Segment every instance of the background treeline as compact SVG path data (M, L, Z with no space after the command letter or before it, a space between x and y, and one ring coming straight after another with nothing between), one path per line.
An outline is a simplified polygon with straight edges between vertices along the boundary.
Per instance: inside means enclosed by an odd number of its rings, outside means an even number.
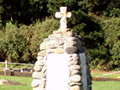
M12 62L23 62L34 63L36 59L37 52L39 51L39 46L43 39L49 35L53 30L57 30L59 26L59 21L53 18L56 11L59 11L59 7L62 6L67 6L69 11L73 12L72 13L72 18L68 19L68 26L74 30L77 34L81 36L85 42L91 62L91 66L94 68L105 69L103 70L119 69L120 65L120 0L0 0L0 53L0 60L3 61L6 59Z

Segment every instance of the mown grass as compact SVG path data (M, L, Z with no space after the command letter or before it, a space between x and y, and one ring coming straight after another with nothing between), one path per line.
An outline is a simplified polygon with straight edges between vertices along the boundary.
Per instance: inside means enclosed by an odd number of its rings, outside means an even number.
M16 81L21 83L25 85L17 86L19 85L14 86L16 85L2 85L0 86L0 90L32 90L31 84L32 80L32 78L30 77L23 77L9 76L1 76L0 74L0 79L4 79Z
M93 89L91 90L120 90L120 81L93 81L92 84L93 82L92 87Z
M13 80L19 82L23 84L25 84L25 86L20 86L10 85L6 85L0 86L0 90L32 90L31 84L32 80L32 78L30 77L23 77L9 76L0 76L0 80L1 79ZM118 81L93 81L92 84L93 82L92 86L92 90L120 90L120 82Z
M93 81L92 84L92 90L120 90L120 81ZM109 78L120 78L120 73L110 74L113 72L100 73L102 72L98 72L96 73L92 73L93 78L94 77L98 77Z

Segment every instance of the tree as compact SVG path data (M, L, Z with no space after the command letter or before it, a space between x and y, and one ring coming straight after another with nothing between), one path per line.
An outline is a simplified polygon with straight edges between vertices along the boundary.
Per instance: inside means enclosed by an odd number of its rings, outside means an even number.
M4 8L4 12L2 14L2 19L4 24L9 21L13 22L11 23L20 24L25 24L29 25L30 24L35 22L33 21L41 20L45 19L45 18L47 15L47 0L42 0L44 1L38 0L18 0L20 1L14 0L4 0L2 4L3 8Z
M26 60L23 58L23 57L28 50L28 46L26 44L26 40L20 33L19 29L14 25L10 23L7 23L6 27L4 31L4 33L2 33L2 37L0 37L0 43L1 41L0 47L0 51L1 55L0 53L1 57L0 58L4 59L4 60L6 59L10 62L21 62Z
M2 26L2 14L4 11L4 9L2 5L3 4L3 0L0 0L0 29Z
M118 18L110 18L112 19L108 19L104 21L105 25L104 29L105 31L105 45L108 49L109 55L109 61L107 62L109 66L111 66L113 68L119 68L120 66L120 61L119 63L120 57L120 30L119 25L120 19Z

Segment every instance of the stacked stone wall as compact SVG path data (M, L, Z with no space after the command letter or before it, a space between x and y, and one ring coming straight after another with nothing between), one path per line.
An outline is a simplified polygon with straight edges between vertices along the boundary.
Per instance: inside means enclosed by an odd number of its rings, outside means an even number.
M84 82L82 82L82 77L81 68L82 70L81 64L80 66L82 60L80 60L80 53L85 53L86 60L86 64L87 70L86 68L87 74L87 90L91 90L91 79L89 63L89 59L87 55L87 51L85 47L83 42L82 42L80 37L78 37L75 33L68 29L68 30L64 32L58 31L54 31L50 36L49 34L48 38L44 39L43 43L41 43L40 48L40 52L38 53L37 60L34 67L34 72L32 76L34 80L33 79L32 84L33 90L45 90L46 86L46 73L47 69L46 66L47 54L66 54L68 55L70 60L69 61L69 66L68 64L69 70L69 80L68 84L69 90L84 90L83 87Z

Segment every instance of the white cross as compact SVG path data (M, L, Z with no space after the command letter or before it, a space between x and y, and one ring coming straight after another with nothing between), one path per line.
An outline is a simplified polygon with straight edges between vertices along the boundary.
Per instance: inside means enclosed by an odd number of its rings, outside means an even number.
M8 62L9 61L5 60L5 70L8 70Z
M67 29L67 18L70 18L71 16L71 12L67 12L67 7L60 7L60 12L56 12L55 17L57 18L61 18L60 23L60 28L58 28L62 31L66 31Z

